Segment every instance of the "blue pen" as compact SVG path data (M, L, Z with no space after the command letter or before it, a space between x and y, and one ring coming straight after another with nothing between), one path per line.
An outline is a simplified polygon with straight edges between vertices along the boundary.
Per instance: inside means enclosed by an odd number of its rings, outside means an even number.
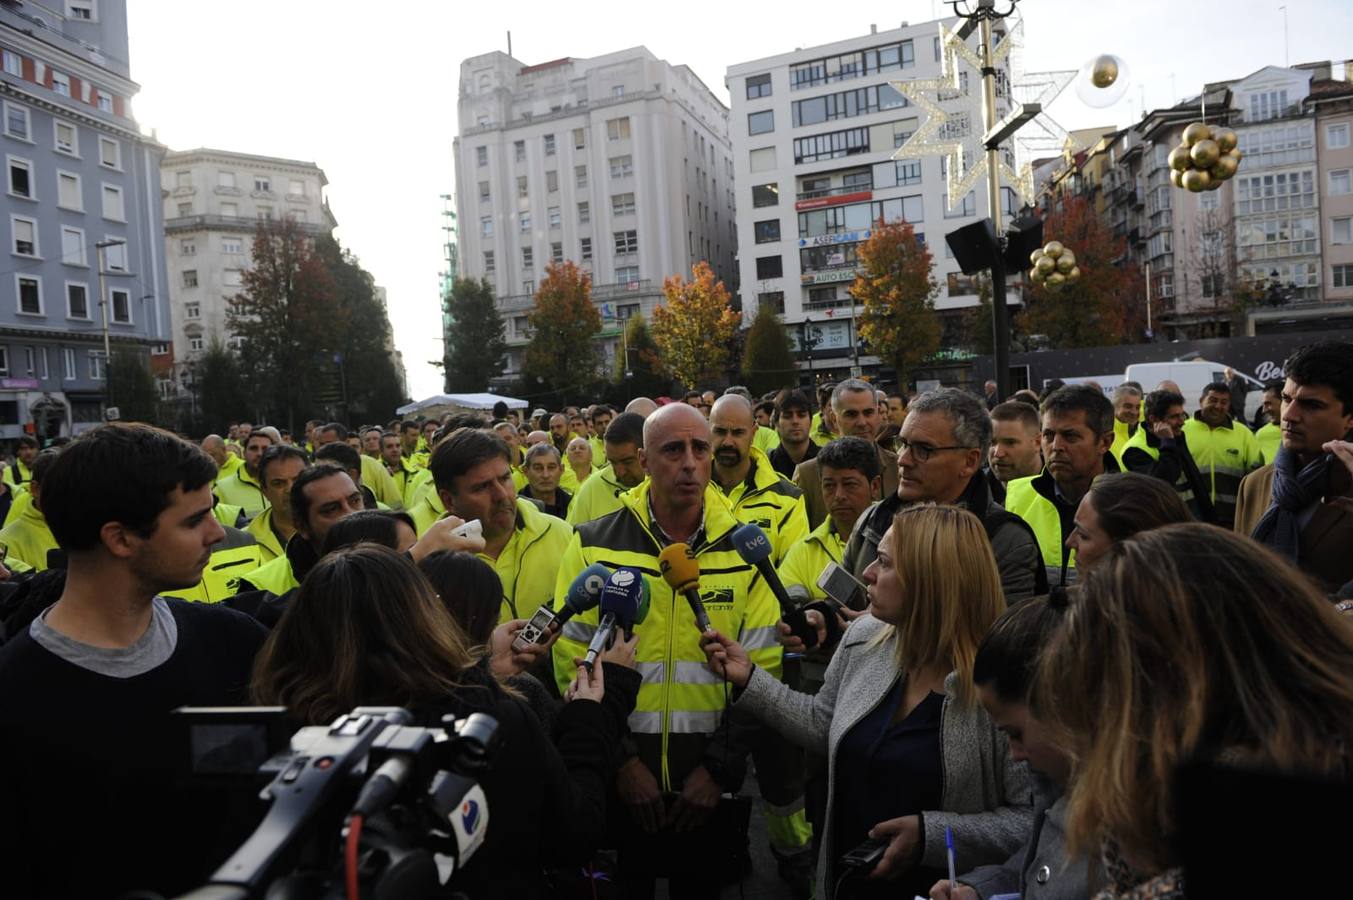
M947 852L950 886L950 895L952 896L956 890L956 876L955 853L952 830L950 826L946 826L946 832L945 836Z

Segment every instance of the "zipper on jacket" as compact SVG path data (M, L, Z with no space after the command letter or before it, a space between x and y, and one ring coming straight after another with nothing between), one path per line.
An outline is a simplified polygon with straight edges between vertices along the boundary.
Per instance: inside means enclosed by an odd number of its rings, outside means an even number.
M675 676L674 642L677 592L672 587L667 633L667 642L665 658L665 668L663 685L662 728L661 768L663 790L672 791L668 756L669 740L671 679Z

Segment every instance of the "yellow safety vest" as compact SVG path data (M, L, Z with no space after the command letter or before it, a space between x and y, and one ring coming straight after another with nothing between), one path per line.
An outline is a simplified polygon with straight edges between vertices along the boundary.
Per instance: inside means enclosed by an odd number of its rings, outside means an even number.
M232 475L217 481L214 488L214 492L221 502L241 507L245 510L246 515L251 518L268 508L269 504L259 482L249 474L246 468L242 466Z
M360 454L361 466L360 474L363 486L371 490L377 500L392 509L404 509L404 500L403 493L381 461L373 457Z
M219 602L239 592L241 577L255 571L263 564L262 547L247 531L227 527L225 539L213 547L213 551L203 571L201 580L195 587L175 591L163 592L163 596L180 598L192 601L214 603Z
M613 469L609 465L600 469L581 486L570 503L565 520L571 525L576 526L616 511L622 507L620 497L628 489L615 478Z
M10 463L3 466L3 481L13 489L32 481L31 469L20 460L16 458Z
M812 600L826 599L826 593L818 587L818 578L829 563L841 564L845 551L845 542L837 532L832 519L828 517L822 524L789 548L777 570L782 582L786 588L797 584L807 590Z
M753 446L749 452L751 467L747 478L725 494L735 516L740 522L757 524L770 538L773 553L772 562L777 565L783 560L790 546L803 539L809 531L802 490L777 472L763 452ZM711 483L721 489L716 482Z
M235 474L243 464L243 459L232 453L227 452L226 457L226 461L218 467L217 481Z
M1123 468L1122 454L1136 432L1129 434L1129 424L1114 418L1114 429L1115 439L1110 451L1118 462ZM1144 426L1140 422L1137 426L1137 432L1141 431Z
M1233 521L1240 480L1263 464L1263 455L1253 433L1246 426L1228 419L1227 424L1212 429L1196 415L1184 423L1184 434L1192 457L1200 472L1209 482L1210 497L1217 515L1217 525L1229 529Z
M1075 551L1065 546L1067 535L1063 533L1060 515L1056 505L1047 495L1055 491L1053 479L1045 472L1037 476L1031 476L1013 480L1007 483L1005 509L1023 519L1033 531L1037 539L1050 585L1061 583L1064 568L1069 571L1075 568ZM1139 428L1138 435L1145 431Z
M254 518L244 529L257 543L260 549L260 565L285 555L285 546L279 539L273 529L271 520L273 509L269 508Z
M1140 427L1124 449L1124 455L1130 450L1139 450L1147 454L1152 460L1159 461L1160 457L1160 447L1158 442L1153 445L1148 439L1148 435L1154 435L1145 427ZM1195 495L1186 473L1182 467L1174 486L1180 498L1195 516L1199 515ZM1192 451L1191 441L1186 436L1185 440L1189 445L1189 450ZM1129 467L1124 463L1124 470Z
M780 445L780 439L778 434L775 430L758 425L753 440L752 446L763 453L768 453Z
M0 530L0 541L7 546L7 558L18 559L37 572L48 569L47 552L60 548L41 511L31 503L31 493L28 500L18 518Z
M291 560L284 554L243 575L240 580L239 591L258 590L267 591L277 596L281 596L291 589L298 588L300 584L293 571Z
M1255 434L1255 438L1260 450L1264 465L1272 464L1281 445L1281 429L1278 424L1271 422L1261 427Z

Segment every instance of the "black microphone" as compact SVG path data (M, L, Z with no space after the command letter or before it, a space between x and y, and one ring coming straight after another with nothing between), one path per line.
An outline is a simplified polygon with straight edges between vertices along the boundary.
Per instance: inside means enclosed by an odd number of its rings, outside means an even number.
M782 620L790 626L791 633L802 641L806 649L817 645L817 631L809 625L804 611L791 599L770 560L772 549L769 539L762 529L750 522L736 529L731 535L734 546L742 560L755 566L778 601L782 612Z

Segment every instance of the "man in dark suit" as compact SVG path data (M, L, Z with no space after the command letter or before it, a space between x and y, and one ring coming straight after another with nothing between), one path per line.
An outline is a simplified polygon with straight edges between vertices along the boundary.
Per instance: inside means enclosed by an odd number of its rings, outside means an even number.
M879 410L872 385L857 379L848 379L838 384L832 394L830 403L836 419L838 435L855 436L873 442L877 434L880 422ZM815 459L806 459L796 467L793 478L794 483L803 490L810 529L818 527L826 519L828 512L822 497L819 474ZM897 456L878 447L882 475L884 496L889 496L896 490L898 482Z

